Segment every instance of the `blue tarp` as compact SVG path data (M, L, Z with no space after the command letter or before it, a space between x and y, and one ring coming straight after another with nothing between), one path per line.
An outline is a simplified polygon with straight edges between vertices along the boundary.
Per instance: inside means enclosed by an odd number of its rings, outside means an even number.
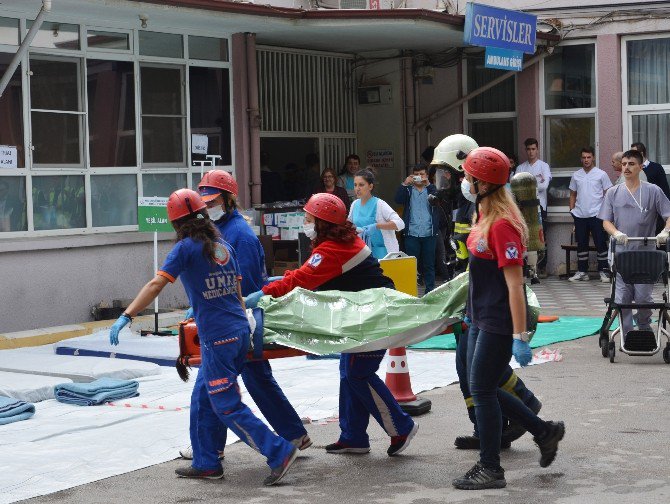
M66 383L54 386L54 392L55 398L60 402L77 405L88 406L97 405L112 401L138 396L138 391L139 383L133 380L131 381L104 377L89 383Z
M29 419L35 414L35 408L34 404L7 397L0 396L0 425L8 424L14 422Z

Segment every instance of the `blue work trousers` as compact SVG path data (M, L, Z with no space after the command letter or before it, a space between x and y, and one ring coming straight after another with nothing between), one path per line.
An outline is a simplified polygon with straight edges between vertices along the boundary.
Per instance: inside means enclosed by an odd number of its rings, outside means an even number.
M500 388L499 383L509 364L512 354L512 335L490 333L479 329L474 324L470 326L468 337L467 360L467 370L469 378L469 387L472 394L480 440L480 461L484 467L495 469L500 468L500 445L502 430L502 415L520 424L534 436L543 436L546 430L546 424L516 397Z
M243 441L266 457L268 465L272 468L282 465L284 461L293 451L293 446L286 440L276 435L242 402L237 379L245 363L247 351L249 347L249 333L246 329L217 340L209 341L201 341L201 352L202 362L198 376L192 394L191 404L196 406L197 415L191 415L191 439L194 455L192 467L202 470L219 469L218 450L221 446L221 423L231 430Z
M349 446L358 447L369 447L369 439L367 429L371 414L389 436L408 435L415 424L410 416L403 412L398 403L386 385L376 373L385 354L385 349L380 351L357 353L343 353L340 357L339 423L341 429L340 442Z
M417 266L422 273L425 286L425 293L429 292L435 288L435 258L436 236L418 237L405 235L405 252L409 255L417 258Z
M241 374L242 379L249 394L264 417L279 436L290 441L301 437L307 433L299 416L286 397L273 376L270 364L266 359L262 361L249 361L245 364ZM191 439L197 436L198 403L191 404L191 421L190 425ZM219 427L220 432L219 436L220 440L216 450L223 451L226 445L227 429L224 424L220 422ZM196 379L196 387L198 380L202 380L203 373L199 373Z
M467 365L467 356L469 335L469 331L464 334L456 335L456 369L459 380L459 384L463 397L465 401L469 417L474 426L474 436L479 436L474 407L474 402L471 395L468 382ZM497 386L503 390L512 394L521 400L527 407L536 409L539 405L539 401L508 364Z

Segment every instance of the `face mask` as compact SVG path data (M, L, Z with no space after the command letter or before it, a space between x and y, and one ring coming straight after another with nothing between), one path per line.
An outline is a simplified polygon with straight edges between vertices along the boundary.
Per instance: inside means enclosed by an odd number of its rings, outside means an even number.
M311 240L315 239L317 235L314 223L304 223L303 226L303 231L307 237Z
M216 206L218 207L208 208L207 211L211 221L217 221L222 218L225 214L226 213L221 206Z
M470 190L471 184L464 178L461 183L461 191L464 197L469 201L475 203L476 201L476 195L471 193Z

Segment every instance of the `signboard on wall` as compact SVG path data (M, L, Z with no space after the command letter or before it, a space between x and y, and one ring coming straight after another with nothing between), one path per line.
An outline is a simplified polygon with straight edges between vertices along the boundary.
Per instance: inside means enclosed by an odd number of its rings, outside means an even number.
M17 168L17 146L10 146L0 145L0 168Z
M168 219L167 210L167 204L168 198L154 197L140 197L138 200L138 226L140 232L172 232L174 229Z
M208 152L208 136L200 134L192 134L192 154L199 154L206 155Z
M535 53L536 31L537 17L523 12L504 9L468 2L466 8L466 17L464 31L464 42L471 45L486 47L493 47L531 54Z
M373 150L368 150L366 154L366 165L371 166L379 170L386 169L392 169L394 165L393 151L389 149L375 149Z
M523 67L523 53L520 51L509 50L492 47L487 47L485 53L485 67L506 70L521 71Z

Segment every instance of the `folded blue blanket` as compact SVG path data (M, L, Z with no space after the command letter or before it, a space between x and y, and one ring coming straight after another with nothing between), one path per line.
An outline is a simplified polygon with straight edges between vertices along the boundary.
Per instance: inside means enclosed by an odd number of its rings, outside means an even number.
M25 420L31 417L35 414L35 407L33 404L7 397L0 396L0 425L3 425L18 421Z
M131 381L104 377L89 383L68 383L56 385L54 389L55 398L60 402L77 405L88 406L97 405L112 401L138 396L138 391L139 383L133 380Z

